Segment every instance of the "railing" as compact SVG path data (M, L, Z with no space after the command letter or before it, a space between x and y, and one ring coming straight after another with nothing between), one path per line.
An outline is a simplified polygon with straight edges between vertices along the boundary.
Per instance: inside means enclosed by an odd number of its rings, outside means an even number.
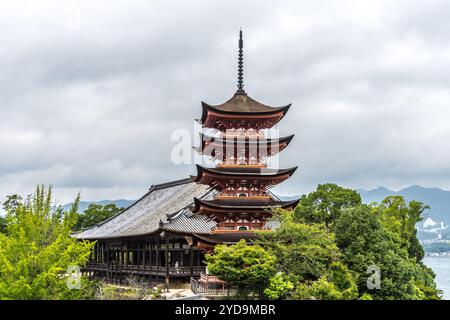
M239 287L225 282L207 281L201 281L202 275L200 279L190 278L190 283L192 292L197 295L204 297L216 298L219 297L225 297L235 299L267 299L264 295L261 287Z
M86 265L85 269L88 271L108 271L125 273L140 274L153 274L164 275L166 272L166 267L162 266L131 265L110 264L102 263L97 263L91 262ZM192 269L192 275L199 275L205 271L205 267L200 266L196 266L190 267L191 266L174 267L170 266L169 269L169 275L174 276L191 276L191 267Z
M238 291L238 287L229 284L224 282L220 283L210 282L201 282L198 280L191 277L190 281L191 285L191 289L194 294L205 296L233 296L237 295Z

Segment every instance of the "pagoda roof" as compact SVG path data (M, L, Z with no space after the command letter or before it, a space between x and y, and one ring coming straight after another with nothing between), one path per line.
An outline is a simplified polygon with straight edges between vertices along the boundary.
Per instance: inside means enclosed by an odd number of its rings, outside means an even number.
M289 201L284 201L276 200L270 197L265 198L239 197L232 197L234 198L226 199L202 200L203 199L194 198L194 207L192 211L193 213L197 213L202 211L202 207L212 211L231 211L229 212L238 211L240 212L248 210L250 212L258 212L270 210L272 208L281 208L286 209L295 207L298 203L300 199L293 200Z
M264 168L252 166L242 165L231 166L223 167L209 168L196 164L197 172L200 173L205 172L213 174L226 175L230 175L232 176L237 175L260 176L268 176L270 177L278 175L282 175L287 174L292 175L298 167L298 166L285 169L276 169L268 168L264 167Z
M210 105L202 101L202 115L201 122L204 123L207 117L208 111L212 111L221 114L225 114L229 115L234 114L242 116L243 115L265 115L279 113L281 112L284 116L290 108L291 104L284 106L278 107L274 107L263 104L253 99L246 94L241 94L237 93L230 99L223 104L215 105Z
M240 137L236 136L228 137L215 137L211 136L201 133L200 136L203 145L206 143L222 143L224 144L232 142L246 144L258 144L265 143L269 145L273 145L285 143L288 145L295 135L290 135L285 137L275 138L267 138L261 137L255 138L248 136Z
M210 150L212 154L205 154L205 155L214 157L218 154L223 154L226 148L231 144L234 146L257 147L264 147L271 152L266 155L272 156L276 153L281 151L288 146L290 142L295 135L291 135L286 137L276 138L267 138L261 137L255 138L247 136L241 137L236 136L220 137L215 137L206 135L201 133L200 136L201 145L198 147L193 147L196 151L202 154L208 145L214 145L213 149ZM278 150L272 151L274 146L278 146Z
M242 165L222 167L211 168L207 168L197 164L197 176L190 176L195 182L200 183L206 182L203 178L208 175L214 178L224 178L235 177L245 179L273 179L280 178L283 176L287 176L286 178L290 177L296 170L298 166L290 168L284 169L277 169L265 168L250 166Z

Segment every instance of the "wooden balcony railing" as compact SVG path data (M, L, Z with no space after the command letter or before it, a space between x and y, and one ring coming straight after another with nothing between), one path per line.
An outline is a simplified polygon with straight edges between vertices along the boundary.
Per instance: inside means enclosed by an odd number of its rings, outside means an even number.
M84 269L84 270L88 272L96 271L109 272L125 273L136 274L142 274L165 275L166 273L166 267L162 266L133 265L128 265L110 264L89 262ZM169 275L174 276L191 276L191 266L174 267L170 266L169 269ZM201 266L192 266L192 275L199 276L200 274L205 272L205 267Z

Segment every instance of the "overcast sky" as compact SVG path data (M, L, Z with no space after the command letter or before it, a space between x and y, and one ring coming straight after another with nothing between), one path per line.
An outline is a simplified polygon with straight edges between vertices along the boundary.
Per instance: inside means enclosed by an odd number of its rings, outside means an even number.
M53 184L59 203L69 202L80 189L84 200L138 198L153 184L179 179L194 173L194 165L174 165L170 159L170 152L175 143L170 140L171 133L178 128L193 129L193 119L201 116L201 101L216 105L230 98L236 90L237 38L239 27L244 29L245 88L251 97L266 104L277 106L292 103L292 107L279 126L283 135L297 134L290 145L281 155L282 167L300 166L294 177L275 190L287 195L311 191L318 183L331 182L354 188L374 188L380 186L397 189L414 184L450 189L450 1L367 1L94 1L30 1L0 2L0 198L13 193L28 194L39 183Z

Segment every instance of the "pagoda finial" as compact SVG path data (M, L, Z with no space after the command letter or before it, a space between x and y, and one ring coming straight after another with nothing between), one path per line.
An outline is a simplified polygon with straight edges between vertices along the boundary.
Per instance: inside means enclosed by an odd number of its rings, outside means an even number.
M241 27L239 34L239 40L238 45L239 49L238 60L238 81L237 85L238 89L236 93L237 94L246 94L244 89L243 78L243 39L242 35L243 35L242 29Z

